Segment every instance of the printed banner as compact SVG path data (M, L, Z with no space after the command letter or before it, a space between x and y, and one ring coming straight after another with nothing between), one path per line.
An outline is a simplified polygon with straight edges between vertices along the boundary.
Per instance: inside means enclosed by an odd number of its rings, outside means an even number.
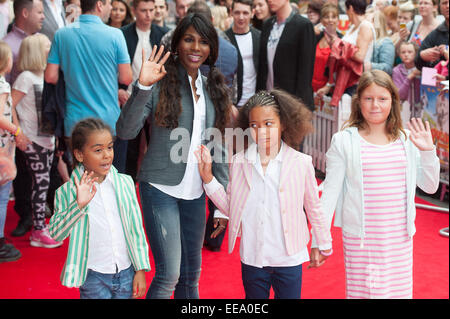
M449 178L448 170L449 172L449 94L448 90L441 90L435 86L421 85L420 96L420 103L418 104L419 108L415 110L415 116L423 119L429 121L438 156L440 160L442 170L441 179L446 181L448 184Z

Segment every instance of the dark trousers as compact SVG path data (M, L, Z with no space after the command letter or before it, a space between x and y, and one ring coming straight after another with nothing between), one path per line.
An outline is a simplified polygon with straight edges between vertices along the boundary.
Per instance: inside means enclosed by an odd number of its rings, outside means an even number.
M17 175L13 182L15 201L14 209L19 216L21 221L31 220L31 200L30 196L31 192L31 177L28 171L25 156L23 152L20 149L16 148L15 157L15 161L17 169Z
M124 140L119 138L117 136L114 142L114 155L113 164L115 168L116 168L118 172L124 174L126 171L127 160L127 156L128 140Z
M29 173L24 153L20 149L16 148L15 159L17 170L17 176L13 181L13 185L15 200L14 210L19 216L20 222L24 222L27 223L32 220L32 208L30 195L32 191L32 179ZM54 196L57 188L59 188L63 183L57 168L58 164L58 158L52 161L50 173L50 183L47 195L47 202L50 209L53 210L54 202ZM70 166L69 171L70 173Z
M209 213L208 218L206 224L205 234L205 238L204 240L207 245L211 248L220 248L223 242L224 237L225 235L226 229L215 238L211 238L211 234L216 230L214 227L214 211L216 207L211 200L208 199L208 207Z
M54 155L54 150L47 149L35 143L30 143L24 153L25 159L27 166L28 173L31 178L31 192L27 194L30 199L31 203L33 222L35 230L42 230L45 226L45 217L47 194L50 184L50 172Z
M270 295L270 288L273 287L275 295L275 299L301 299L302 273L302 264L290 267L266 267L260 268L248 265L241 262L242 276L246 299L268 299Z

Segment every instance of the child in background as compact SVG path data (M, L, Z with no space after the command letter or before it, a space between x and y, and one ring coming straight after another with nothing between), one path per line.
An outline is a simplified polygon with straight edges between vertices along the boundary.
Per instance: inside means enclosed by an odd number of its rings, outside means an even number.
M418 50L418 47L416 43L403 41L397 46L397 54L403 62L394 67L392 74L392 79L398 90L399 97L401 101L408 101L409 105L410 106L402 104L402 109L401 113L402 117L402 123L405 124L409 121L412 107L414 102L419 100L420 90L420 77L421 72L415 67L414 60ZM411 93L412 83L414 84L414 92L412 95Z
M361 76L356 93L353 97L351 114L345 128L333 136L330 147L326 155L326 175L321 200L330 225L335 210L335 227L342 227L346 278L346 298L412 298L412 280L413 250L412 238L415 232L415 195L416 185L428 193L435 193L439 185L439 164L428 121L424 125L420 119L413 118L408 124L409 131L402 128L400 116L400 103L397 90L389 75L379 69L366 72ZM314 237L311 247L315 247Z
M72 173L70 181L62 185L57 191L55 197L55 212L50 221L50 234L57 240L61 241L70 235L70 241L67 258L61 277L62 284L68 287L80 287L80 299L117 299L138 298L144 296L146 292L145 271L150 271L149 253L142 221L141 211L137 200L134 182L130 176L118 173L112 165L114 155L112 129L99 119L90 118L78 122L72 131L71 142L74 160L77 163Z
M13 85L11 94L12 98L13 106L16 112L19 122L25 136L29 139L29 143L23 154L26 162L27 172L31 177L32 184L30 198L33 221L33 228L30 239L31 246L36 247L53 248L61 246L63 242L58 242L50 237L45 221L45 208L48 190L50 183L50 171L54 155L55 141L55 137L43 134L40 131L41 100L44 81L44 72L46 65L47 57L51 44L47 36L40 34L37 34L26 37L22 42L19 51L17 66L20 73Z
M207 195L230 220L229 253L233 250L237 235L241 229L240 253L242 266L242 279L247 299L267 299L272 285L276 298L289 299L297 299L301 298L302 263L310 260L307 247L309 236L308 225L303 207L306 211L314 233L317 235L320 250L312 254L311 266L318 268L331 253L331 237L319 200L317 183L311 157L295 150L301 142L305 134L311 130L311 112L298 100L282 90L262 91L253 96L239 111L238 126L244 130L250 128L250 133L255 143L232 157L229 171L230 177L227 192L212 174L210 151L203 145L195 152L199 163L199 169ZM219 225L214 237L224 229L223 220L215 220Z
M6 81L4 76L11 71L12 65L12 53L10 47L4 42L0 40L0 175L0 262L15 261L21 257L21 253L11 244L7 244L4 235L4 231L7 209L12 181L15 177L16 171L14 160L15 143L14 139L16 138L16 142L23 147L23 136L17 122L13 123L11 94L10 85Z

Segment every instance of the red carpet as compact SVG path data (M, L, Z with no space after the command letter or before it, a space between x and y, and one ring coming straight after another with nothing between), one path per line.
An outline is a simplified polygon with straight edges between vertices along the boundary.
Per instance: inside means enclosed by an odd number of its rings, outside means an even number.
M64 245L57 249L34 248L29 245L29 234L19 238L8 236L17 224L17 216L13 210L13 203L9 202L5 233L8 240L13 243L22 253L22 258L15 262L4 263L0 264L0 299L79 299L79 290L66 288L60 284L59 277L65 260L68 243L66 238ZM414 238L414 299L449 299L449 239L439 235L439 229L449 226L449 214L418 209L416 221L417 232ZM202 272L199 289L201 298L216 299L238 299L245 298L241 280L239 252L238 243L232 255L227 255L227 236L220 252L210 252L204 248L203 253ZM320 269L307 269L306 264L303 269L303 276L302 299L338 299L345 298L344 267L342 247L341 229L332 227L334 254ZM147 284L149 285L154 274L154 264L152 259L152 271L147 274ZM425 202L417 198L417 202Z

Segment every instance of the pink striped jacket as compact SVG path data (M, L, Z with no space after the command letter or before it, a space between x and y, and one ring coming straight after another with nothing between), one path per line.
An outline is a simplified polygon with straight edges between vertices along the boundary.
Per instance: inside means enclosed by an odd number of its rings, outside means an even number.
M284 236L288 255L297 254L307 246L310 236L306 218L303 207L305 207L313 233L321 249L325 250L331 248L331 235L321 205L318 194L318 188L311 157L285 145L284 149L280 178L279 198ZM219 210L229 217L229 254L233 251L237 236L240 235L240 230L242 215L251 187L252 179L252 163L248 162L244 151L233 156L229 171L229 181L226 193L222 185L213 193L207 193L208 197L214 202Z

